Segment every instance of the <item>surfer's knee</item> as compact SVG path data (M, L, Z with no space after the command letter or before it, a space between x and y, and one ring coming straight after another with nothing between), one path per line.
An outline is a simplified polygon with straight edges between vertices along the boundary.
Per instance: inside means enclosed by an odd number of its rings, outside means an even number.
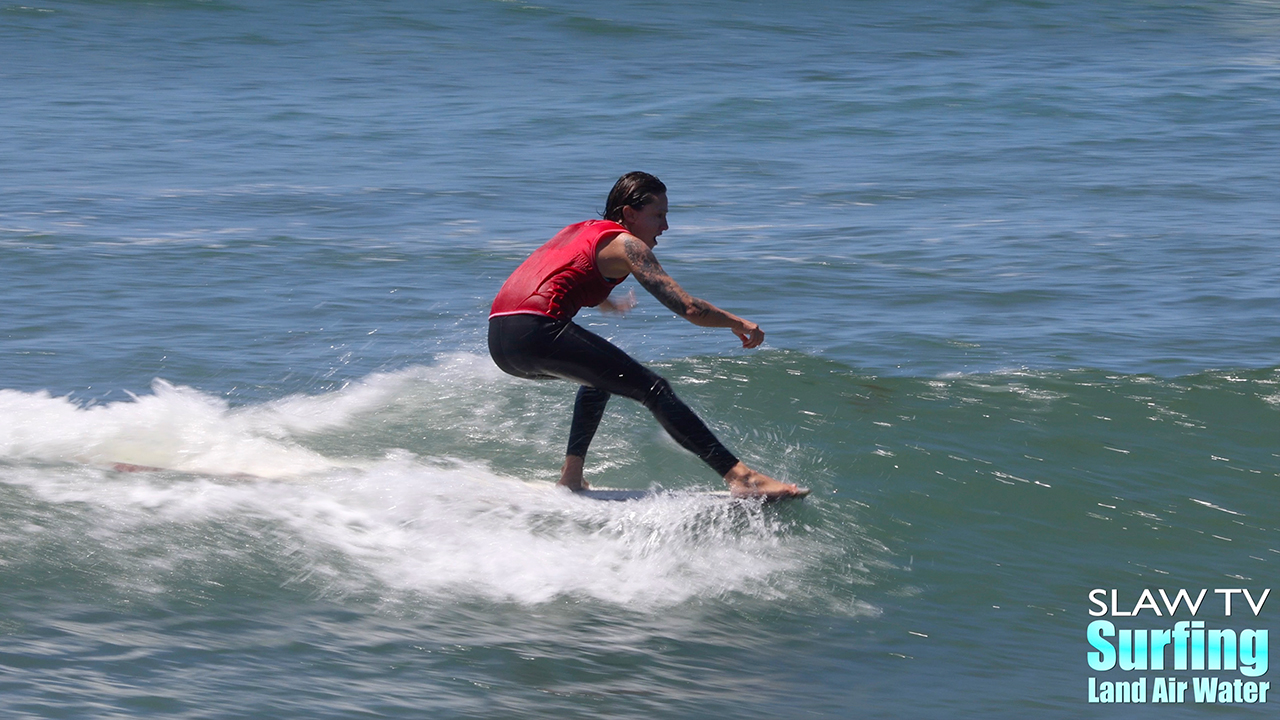
M671 400L676 399L674 392L669 383L666 379L659 376L655 376L655 380L646 393L642 402L644 406L652 410L653 408Z

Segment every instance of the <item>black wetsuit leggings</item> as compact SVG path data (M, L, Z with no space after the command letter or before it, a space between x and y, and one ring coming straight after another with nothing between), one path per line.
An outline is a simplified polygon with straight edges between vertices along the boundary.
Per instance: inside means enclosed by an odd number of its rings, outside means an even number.
M575 404L567 452L570 456L585 457L611 395L618 394L640 402L651 411L663 428L682 446L692 452L723 477L739 460L723 446L694 412L675 395L667 381L643 366L611 343L568 320L556 320L539 315L517 314L494 317L490 321L488 344L493 361L506 373L526 379L562 378L580 384Z

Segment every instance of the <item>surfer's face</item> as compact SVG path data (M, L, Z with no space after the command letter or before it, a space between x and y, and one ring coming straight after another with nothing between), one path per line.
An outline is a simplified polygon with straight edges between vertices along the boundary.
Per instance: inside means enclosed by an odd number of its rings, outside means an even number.
M668 202L666 194L659 194L650 202L638 210L630 207L623 208L623 225L633 235L645 243L651 248L657 244L657 237L669 228L667 222Z

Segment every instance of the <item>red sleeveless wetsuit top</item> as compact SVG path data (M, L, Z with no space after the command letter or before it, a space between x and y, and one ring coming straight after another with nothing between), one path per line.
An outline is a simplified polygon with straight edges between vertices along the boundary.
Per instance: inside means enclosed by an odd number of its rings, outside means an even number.
M558 319L572 318L582 306L595 306L604 301L615 286L626 278L613 280L604 278L597 266L596 255L600 242L626 231L622 225L611 221L590 220L566 227L524 261L505 282L492 304L490 317L517 314L536 314Z

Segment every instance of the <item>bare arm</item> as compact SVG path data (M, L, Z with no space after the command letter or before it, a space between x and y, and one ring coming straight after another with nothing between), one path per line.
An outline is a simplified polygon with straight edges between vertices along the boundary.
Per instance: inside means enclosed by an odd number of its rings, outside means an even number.
M687 293L662 267L650 248L637 238L625 234L620 240L630 272L640 284L666 307L695 325L706 327L723 327L731 329L739 337L746 348L755 348L763 342L764 334L756 324L720 309L708 302Z

